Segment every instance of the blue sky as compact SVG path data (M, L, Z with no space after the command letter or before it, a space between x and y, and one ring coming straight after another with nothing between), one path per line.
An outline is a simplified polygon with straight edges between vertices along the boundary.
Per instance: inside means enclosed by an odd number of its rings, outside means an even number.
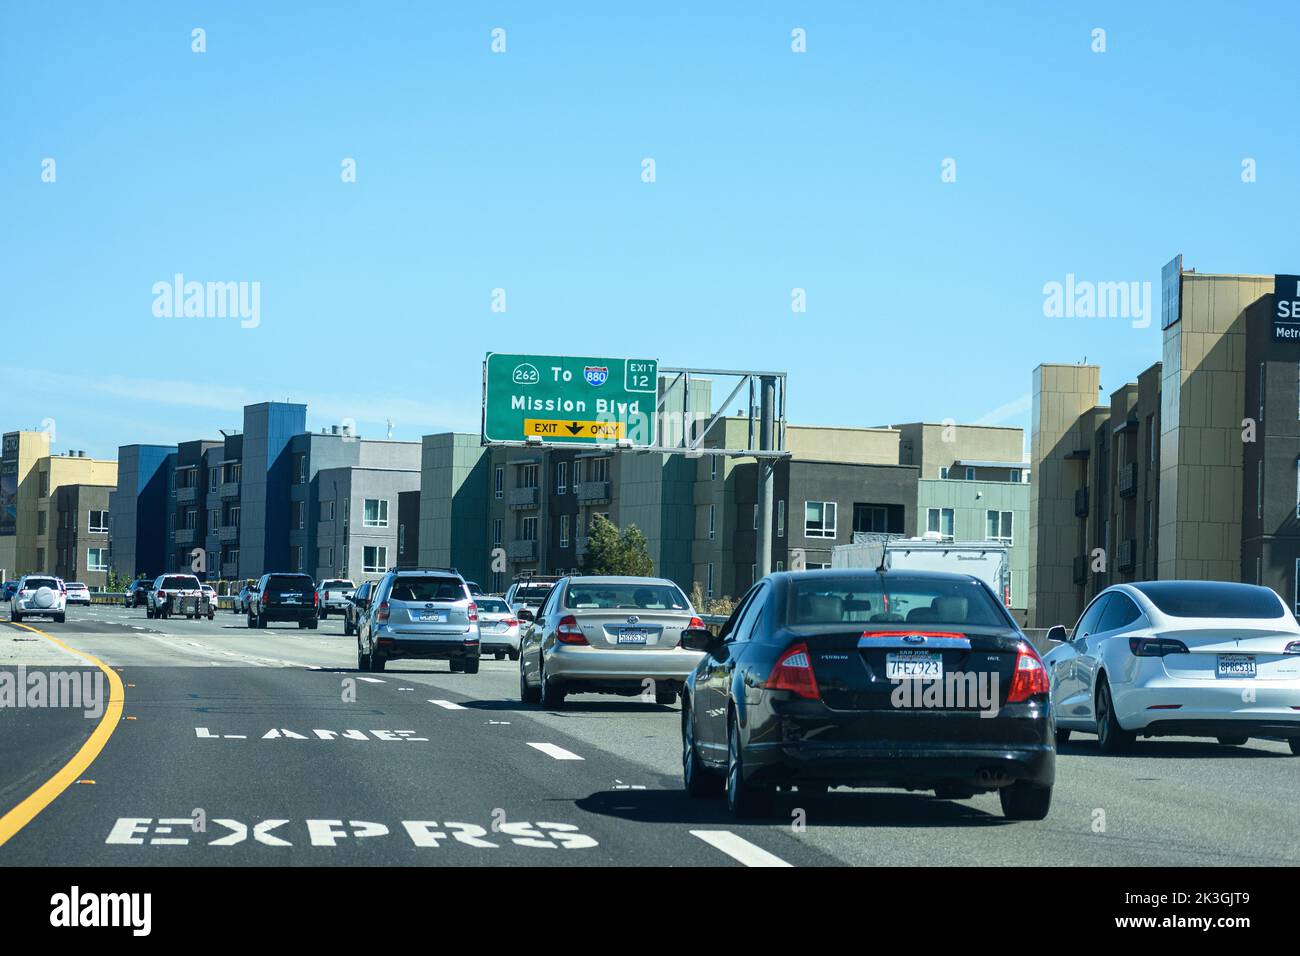
M245 401L307 400L312 428L351 417L371 436L391 417L397 439L453 428L477 431L482 356L489 350L657 357L663 364L787 370L791 422L851 425L948 419L1027 425L1031 369L1041 361L1098 361L1107 394L1159 358L1159 270L1176 252L1200 272L1300 272L1293 227L1300 198L1294 4L1251 4L1249 16L1197 3L997 4L732 3L694 4L17 3L0 4L0 323L5 328L0 413L4 430L56 421L56 446L111 456L119 443L181 441L238 425ZM1152 282L1156 314L1145 330L1122 318L1045 318L1043 286L1072 274L1090 281ZM231 318L156 318L152 287L179 272L191 280L260 282L260 325L247 329ZM791 289L806 288L807 312L791 312ZM506 29L506 53L490 52L492 28ZM791 52L793 28L806 30L807 53ZM191 52L193 27L206 30L206 53ZM492 289L506 289L506 313L491 311ZM1242 159L1256 160L1257 182L1242 183ZM340 181L343 159L356 160L357 182ZM641 182L644 158L655 159L656 182ZM1106 52L1092 52L1094 28L1106 30ZM44 159L55 159L56 182L41 182ZM946 158L956 160L956 182L940 181Z

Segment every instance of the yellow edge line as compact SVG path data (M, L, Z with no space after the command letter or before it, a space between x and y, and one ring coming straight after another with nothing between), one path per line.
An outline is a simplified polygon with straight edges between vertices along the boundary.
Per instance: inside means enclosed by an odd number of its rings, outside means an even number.
M35 628L15 622L13 626L35 633L56 645L96 666L108 677L110 690L109 702L94 731L64 767L0 819L0 847L17 833L54 800L86 770L101 752L119 723L123 709L124 691L121 680L114 670L92 655L71 647L58 639Z

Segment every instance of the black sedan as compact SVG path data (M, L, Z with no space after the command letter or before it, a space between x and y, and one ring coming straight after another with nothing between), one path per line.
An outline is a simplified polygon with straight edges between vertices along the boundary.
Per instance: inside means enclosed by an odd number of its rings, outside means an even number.
M757 817L771 812L778 787L820 794L835 786L897 788L935 792L940 798L961 799L996 789L1005 815L1014 819L1043 819L1048 812L1054 780L1055 730L1043 661L991 590L974 576L945 573L830 569L772 574L751 587L717 636L692 631L683 643L706 653L684 688L682 712L683 775L688 795L703 796L724 792L732 814Z
M127 608L133 608L147 605L147 597L149 589L152 585L153 579L140 579L131 582L124 593L123 598L123 606Z

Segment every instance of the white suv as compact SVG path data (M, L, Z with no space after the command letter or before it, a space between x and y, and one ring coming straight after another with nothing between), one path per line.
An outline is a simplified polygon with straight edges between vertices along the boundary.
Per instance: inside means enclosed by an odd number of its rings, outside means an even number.
M61 579L47 575L26 575L19 581L18 589L10 599L10 619L14 622L21 622L25 616L47 616L60 623L65 622L67 593L64 583Z

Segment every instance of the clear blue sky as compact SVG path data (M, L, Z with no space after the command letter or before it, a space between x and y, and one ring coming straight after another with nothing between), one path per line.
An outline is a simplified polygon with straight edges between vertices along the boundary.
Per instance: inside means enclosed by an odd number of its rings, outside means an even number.
M595 4L271 3L6 3L0 6L0 425L6 430L56 420L56 446L111 456L119 443L187 440L239 424L242 403L275 398L309 402L312 428L351 416L372 436L392 417L398 439L450 428L477 430L482 356L489 350L648 356L673 364L788 370L791 422L862 425L919 419L1027 423L1031 370L1039 361L1099 361L1107 393L1159 358L1159 267L1179 251L1201 272L1300 272L1297 26L1295 4L1096 3L892 4L838 3ZM1151 281L1156 314L1146 330L1121 319L1045 319L1042 286L1070 274L1096 281ZM261 326L243 330L235 320L155 318L151 288L179 271L189 279L261 282ZM807 313L790 312L793 287L807 289ZM808 53L791 53L792 28L806 29ZM507 53L490 52L492 28L506 29ZM339 181L343 158L356 159L358 182ZM191 52L192 28L206 29L207 53ZM1240 181L1244 157L1257 160L1258 182ZM656 160L657 183L641 182L642 158ZM506 289L508 312L490 311L495 287ZM957 182L941 183L941 162L956 159ZM44 158L56 160L57 182L41 182ZM1106 29L1106 53L1091 52L1095 27Z

